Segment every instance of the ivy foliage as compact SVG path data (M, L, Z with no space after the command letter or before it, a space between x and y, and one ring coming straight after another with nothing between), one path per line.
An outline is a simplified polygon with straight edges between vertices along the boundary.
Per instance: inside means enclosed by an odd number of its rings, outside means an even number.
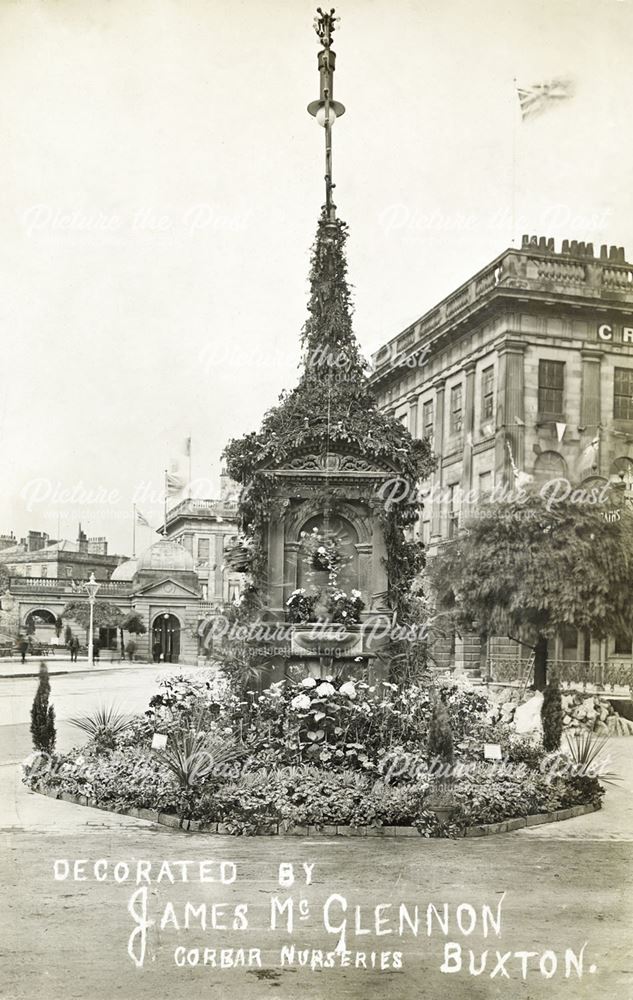
M435 462L428 441L414 439L400 421L379 410L352 327L352 307L345 254L348 227L340 220L331 221L321 214L312 253L308 315L302 334L302 370L297 387L280 395L278 404L265 414L260 430L231 441L224 452L228 474L242 485L240 508L243 533L253 541L252 571L256 585L265 573L266 556L264 541L270 503L275 492L274 466L300 453L352 452L377 461L405 483L398 490L405 502L383 505L381 516L387 545L387 567L391 597L394 607L402 599L423 563L422 546L405 538L405 529L415 523L420 511L416 484L430 474ZM335 505L334 491L327 501Z

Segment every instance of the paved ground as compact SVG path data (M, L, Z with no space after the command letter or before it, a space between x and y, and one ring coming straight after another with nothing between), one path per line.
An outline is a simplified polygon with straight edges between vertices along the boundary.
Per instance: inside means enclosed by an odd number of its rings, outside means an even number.
M614 768L624 775L621 785L609 790L604 811L562 823L479 840L455 841L205 837L157 828L150 824L33 795L20 786L15 765L0 766L0 800L3 804L3 880L8 916L3 934L4 995L10 1000L157 1000L196 997L319 1000L396 997L400 1000L493 1000L526 1000L630 998L633 964L630 955L633 762L633 739L614 741ZM210 874L217 878L220 860L237 864L236 883L197 882L195 868L188 869L190 882L153 881L149 887L147 945L143 968L137 968L128 954L129 937L137 925L126 908L136 886L130 882L53 880L54 859L103 859L111 862L211 860ZM324 905L331 893L339 893L347 902L346 948L352 968L280 967L280 947L294 943L298 949L332 951L339 938L324 927ZM174 959L178 946L189 952L225 949L261 949L261 962L248 968L180 967ZM481 975L441 972L445 941L453 941L475 953L477 966L487 948L487 967ZM95 678L58 678L54 687L63 714L76 708L70 683L80 684L75 703L83 705L95 696ZM283 862L315 864L312 885L279 890L278 865ZM270 928L271 898L291 894L296 906L294 932ZM496 906L503 892L501 936L482 936L481 906ZM28 692L14 689L12 707L0 719L12 722L16 753L25 735L18 722ZM446 938L435 922L430 937L426 933L427 904L448 905L450 929ZM565 948L579 952L586 940L583 980L565 978ZM247 904L248 929L212 928L212 903L223 904L215 913L218 924L230 923L235 905ZM417 937L406 927L399 935L398 906L418 907L423 923ZM457 906L469 902L477 915L475 930L468 936L456 926ZM127 676L129 705L146 696L154 678ZM549 949L559 957L560 969L548 980L539 971L539 956ZM193 913L189 929L184 929L184 903L207 904L207 929ZM388 952L385 970L352 967L360 952L371 967L371 953ZM521 962L513 953L525 950L539 953L527 959L527 979L522 979ZM332 927L339 927L343 918L340 900L331 905ZM512 953L504 966L510 978L497 971L496 951ZM375 906L392 903L378 914L386 921L375 930ZM393 952L402 951L402 969L393 968ZM160 923L169 902L174 906L172 918ZM133 941L135 955L140 945L140 932ZM301 900L308 913L301 919Z

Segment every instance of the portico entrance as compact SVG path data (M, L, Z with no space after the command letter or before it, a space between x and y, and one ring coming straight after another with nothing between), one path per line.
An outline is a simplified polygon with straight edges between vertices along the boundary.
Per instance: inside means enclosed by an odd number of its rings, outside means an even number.
M174 614L161 613L154 619L152 629L152 656L155 662L170 662L177 663L180 655L180 623Z

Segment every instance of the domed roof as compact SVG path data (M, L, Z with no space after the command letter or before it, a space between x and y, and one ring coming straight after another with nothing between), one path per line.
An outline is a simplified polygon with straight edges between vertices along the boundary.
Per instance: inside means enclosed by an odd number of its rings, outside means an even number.
M141 554L137 561L137 572L152 570L190 572L194 572L194 561L192 555L180 544L173 540L163 538L155 543Z
M136 559L130 559L117 566L111 575L110 579L114 581L131 581L136 573L138 562Z

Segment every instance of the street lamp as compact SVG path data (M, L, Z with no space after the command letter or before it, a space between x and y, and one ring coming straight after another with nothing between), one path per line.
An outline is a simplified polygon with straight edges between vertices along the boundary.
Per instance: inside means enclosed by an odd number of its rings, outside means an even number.
M88 658L89 666L94 666L93 645L93 632L94 610L95 598L100 586L95 579L94 572L92 572L89 581L84 586L88 595L90 606L89 633L88 640Z
M332 149L331 130L335 120L343 115L345 111L344 105L334 100L333 91L333 78L336 57L332 48L332 35L339 18L334 17L335 11L333 7L329 12L325 12L318 7L314 23L315 30L323 47L318 54L318 65L320 80L320 99L312 102L308 105L308 111L325 130L325 154L326 216L331 223L335 220L335 206L332 200L332 192L334 185L332 179Z

